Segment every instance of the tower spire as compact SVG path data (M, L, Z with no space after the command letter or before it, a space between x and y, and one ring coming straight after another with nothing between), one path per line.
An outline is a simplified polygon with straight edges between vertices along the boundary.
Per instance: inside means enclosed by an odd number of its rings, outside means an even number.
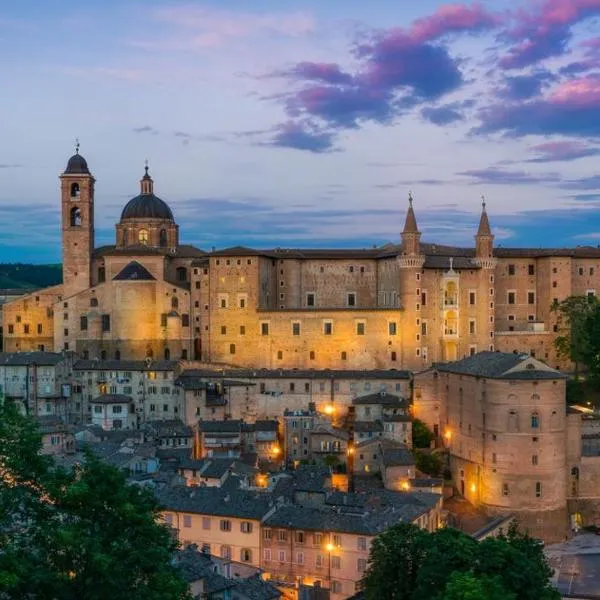
M140 179L141 193L143 195L153 195L153 181L149 173L149 166L147 158L144 164L145 173L141 180Z
M403 234L412 233L419 233L419 232L413 208L413 199L412 192L409 192L408 198L409 206L406 215L405 223L403 231Z
M482 210L480 218L479 226L477 234L479 236L491 236L491 230L487 213L486 209L486 205L485 196L481 195L482 203Z

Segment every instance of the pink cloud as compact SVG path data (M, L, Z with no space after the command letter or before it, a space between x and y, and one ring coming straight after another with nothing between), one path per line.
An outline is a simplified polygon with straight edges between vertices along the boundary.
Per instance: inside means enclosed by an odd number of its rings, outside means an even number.
M412 25L409 35L415 41L423 42L433 40L452 33L475 32L493 28L499 24L499 17L489 12L479 4L468 6L461 4L449 4L440 7L433 15L416 20Z
M591 75L566 82L558 86L549 97L549 101L556 104L568 104L572 106L592 107L600 105L600 76Z
M520 10L514 12L513 16L518 22L517 26L505 32L505 37L517 43L509 51L508 55L501 60L500 65L505 68L524 68L547 58L564 54L571 37L571 28L578 23L590 17L600 14L600 0L545 0L537 10L528 11Z

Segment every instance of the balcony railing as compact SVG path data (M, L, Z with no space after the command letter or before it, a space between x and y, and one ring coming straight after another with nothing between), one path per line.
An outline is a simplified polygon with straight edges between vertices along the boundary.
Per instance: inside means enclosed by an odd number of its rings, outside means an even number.
M447 297L444 300L444 305L447 306L451 306L455 307L458 305L458 301L457 298Z

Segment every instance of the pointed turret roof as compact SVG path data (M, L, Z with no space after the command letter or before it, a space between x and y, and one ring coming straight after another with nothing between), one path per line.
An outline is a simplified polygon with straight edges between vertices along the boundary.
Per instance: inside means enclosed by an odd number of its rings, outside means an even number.
M482 197L482 211L480 219L479 226L477 234L479 236L491 236L491 230L487 213L486 209L486 205L485 198Z
M419 233L419 232L412 204L413 199L411 193L409 193L409 207L406 216L405 223L403 231L404 234L409 233Z

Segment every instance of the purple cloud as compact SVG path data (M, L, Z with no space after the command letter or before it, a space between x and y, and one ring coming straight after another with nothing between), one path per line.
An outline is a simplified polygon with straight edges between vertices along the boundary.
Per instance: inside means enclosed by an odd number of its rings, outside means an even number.
M434 107L426 107L421 110L421 116L425 119L436 125L442 126L450 124L464 119L464 115L452 105L444 105L446 106Z
M557 134L600 138L600 75L589 75L565 82L554 89L547 97L534 99L523 103L499 103L480 110L481 125L475 129L475 133L484 133L501 132L514 137L526 135L546 135Z
M472 184L499 184L504 185L527 184L552 183L557 183L561 181L561 177L556 173L551 173L540 175L533 174L525 171L512 171L496 168L498 167L488 167L490 168L470 170L457 173L457 175L469 177L473 179Z
M398 28L374 33L354 46L353 53L358 65L357 71L351 75L335 63L300 62L290 69L272 74L292 79L301 85L300 89L275 97L282 103L289 118L317 123L324 130L316 134L322 143L332 143L333 132L343 129L357 128L367 121L388 124L408 110L420 104L437 100L462 86L464 79L460 69L461 61L452 57L447 49L439 43L439 39L462 33L476 33L495 27L499 20L480 5L467 6L458 4L441 7L435 14L418 20L407 30ZM423 117L439 124L445 124L462 118L454 106L424 109ZM286 141L288 132L306 134L302 125L291 126L288 121L277 135L283 134ZM273 145L281 145L274 139Z
M595 156L600 155L600 148L589 146L583 142L579 141L567 141L565 140L540 144L531 148L531 150L540 156L527 160L528 163L541 163L565 161L570 161L585 157Z
M519 23L513 28L503 33L503 37L515 44L500 62L500 66L506 69L518 69L533 65L542 60L564 54L571 39L571 30L574 25L586 19L600 14L600 0L544 0L537 8L529 12L522 10L516 11L513 16Z
M261 145L288 148L307 151L315 153L326 153L335 151L333 141L333 133L320 130L309 123L302 123L290 121L277 125L274 129L274 136L270 141L259 144Z
M504 81L505 87L499 91L500 98L511 100L523 100L538 96L547 85L557 78L550 72L545 70L541 70L528 75L510 76L505 77Z

